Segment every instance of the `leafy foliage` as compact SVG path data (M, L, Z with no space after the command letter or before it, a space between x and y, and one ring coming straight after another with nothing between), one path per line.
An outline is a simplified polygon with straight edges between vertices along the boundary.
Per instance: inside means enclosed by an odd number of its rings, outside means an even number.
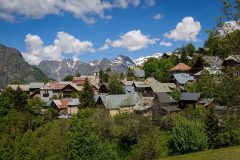
M122 85L118 79L116 75L112 75L111 77L110 75L109 82L109 90L110 94L124 94L125 92Z
M86 77L85 82L83 86L83 89L80 95L80 98L79 99L81 103L81 105L80 103L81 107L94 107L95 105L94 97L94 93L93 88L88 79Z
M204 150L205 149L208 147L207 140L207 135L205 134L204 125L197 121L190 121L183 117L179 116L174 122L174 127L172 131L171 132L169 142L169 149L171 153L186 153Z

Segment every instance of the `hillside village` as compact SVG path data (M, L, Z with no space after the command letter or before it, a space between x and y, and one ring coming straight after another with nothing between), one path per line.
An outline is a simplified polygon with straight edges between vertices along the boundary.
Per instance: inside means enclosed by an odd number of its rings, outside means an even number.
M202 160L239 160L240 134L240 1L221 0L221 2L204 0L196 2L190 1L176 1L166 2L154 0L95 0L23 1L15 0L11 3L5 0L0 2L0 21L1 25L0 48L0 160L154 160L158 159L179 160L185 159ZM22 43L25 34L25 51Z
M220 75L224 69L228 68L237 70L233 75L239 78L240 72L239 73L240 63L236 57L230 56L223 61L217 56L206 56L197 60L191 67L184 63L179 63L170 69L171 76L168 83L164 83L159 81L152 77L146 77L144 70L137 68L132 68L134 76L137 80L128 80L127 76L117 77L119 82L124 91L122 94L111 94L108 82L104 82L99 72L95 72L94 75L82 75L78 77L72 77L72 81L50 81L46 83L37 82L33 82L29 84L11 84L7 86L14 90L20 89L29 95L29 97L38 97L44 102L45 106L41 106L43 113L46 108L51 107L55 109L59 112L59 118L68 118L77 113L79 109L84 108L81 104L81 100L79 100L79 95L83 90L85 81L89 81L93 91L95 104L91 107L105 108L110 114L112 116L123 113L134 113L146 116L154 117L163 116L180 112L185 108L192 106L193 107L200 106L205 107L213 106L218 113L224 113L231 106L223 106L220 104L216 103L212 97L206 97L202 96L201 92L190 92L184 87L187 85L196 83L203 72L207 71L211 75ZM173 89L179 91L179 98L173 98L172 93ZM164 58L169 55L164 55L160 58ZM180 56L174 54L170 56Z

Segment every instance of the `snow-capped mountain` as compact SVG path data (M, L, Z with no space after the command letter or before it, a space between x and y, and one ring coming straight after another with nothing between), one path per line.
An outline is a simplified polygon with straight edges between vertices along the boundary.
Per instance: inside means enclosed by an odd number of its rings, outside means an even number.
M150 58L158 58L158 59L162 57L162 53L154 53L153 55L149 56L144 56L140 57L137 59L133 60L133 61L137 66L141 66Z
M144 64L149 58L161 58L162 54L160 53L156 53L150 56L141 57L137 59L133 60L129 57L128 56L120 55L113 59L109 59L105 58L102 60L97 60L89 61L88 63L77 60L72 60L68 59L61 61L52 61L46 60L41 62L37 67L44 73L48 76L56 80L60 80L64 78L65 76L70 75L75 75L76 73L85 74L92 74L97 71L102 70L107 70L109 67L113 72L120 73L126 73L129 67L134 66L140 66Z
M120 73L126 73L128 69L128 67L133 66L135 66L135 64L130 57L120 55L113 59L107 59L90 61L89 63L82 62L78 60L76 61L68 59L67 60L59 61L50 61L46 60L41 62L37 67L41 70L48 76L54 79L59 80L63 79L65 76L70 75L75 75L76 73L85 74L92 74L97 71L101 70L105 70L109 67L113 72Z

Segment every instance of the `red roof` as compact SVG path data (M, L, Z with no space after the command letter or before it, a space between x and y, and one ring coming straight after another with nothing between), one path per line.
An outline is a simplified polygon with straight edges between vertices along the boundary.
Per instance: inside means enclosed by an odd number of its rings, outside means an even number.
M64 99L54 100L53 99L53 104L54 102L56 106L61 110L62 109L66 109L68 107L68 103L72 100L69 98L62 98Z
M68 98L63 98L65 99L60 99L60 102L63 104L60 105L60 109L64 109L68 107L68 103L72 100Z
M56 90L60 90L64 88L67 84L63 84L56 81L52 81L54 82L49 82L47 86L47 88Z
M81 86L85 83L85 79L84 78L80 78L78 77L77 79L73 79L73 83L74 83Z
M187 71L192 70L190 69L192 68L187 65L183 63L180 63L178 64L169 71Z

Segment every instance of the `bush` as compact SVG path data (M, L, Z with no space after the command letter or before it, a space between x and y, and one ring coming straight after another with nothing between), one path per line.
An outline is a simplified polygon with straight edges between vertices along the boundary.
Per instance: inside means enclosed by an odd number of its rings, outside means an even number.
M207 137L205 133L204 126L203 124L197 121L190 121L185 118L181 116L178 116L174 121L174 127L172 131L170 133L170 137L168 145L170 153L174 154L179 153L187 153L191 152L200 151L206 149L208 145L207 142Z

